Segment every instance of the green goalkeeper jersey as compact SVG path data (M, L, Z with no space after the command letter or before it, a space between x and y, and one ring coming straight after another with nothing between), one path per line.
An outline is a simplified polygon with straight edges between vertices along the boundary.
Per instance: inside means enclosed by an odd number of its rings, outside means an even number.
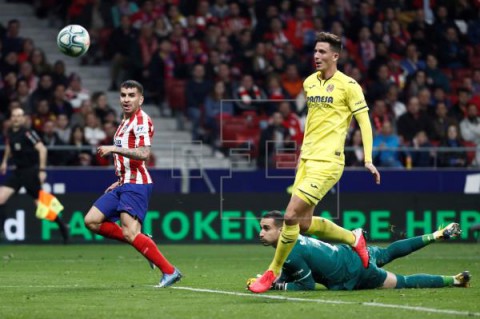
M386 271L376 266L375 263L370 263L369 268L365 269L362 265L361 261L357 254L347 245L333 245L308 237L300 235L292 251L283 266L282 273L277 283L284 282L283 289L290 290L311 290L315 289L315 283L321 284L331 290L347 290L373 288L380 287L383 283L386 277ZM375 255L375 248L369 247L369 251Z

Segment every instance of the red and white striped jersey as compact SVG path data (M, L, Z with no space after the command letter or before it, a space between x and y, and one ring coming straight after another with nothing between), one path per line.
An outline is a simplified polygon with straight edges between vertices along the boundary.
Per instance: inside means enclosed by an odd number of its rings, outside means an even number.
M122 121L117 130L114 137L114 146L131 149L146 146L151 146L152 139L154 134L154 127L150 118L143 110L139 109L136 113L129 118ZM133 184L148 184L152 183L151 177L146 168L145 161L133 159L114 153L114 162L116 174L119 178L120 184L132 183Z

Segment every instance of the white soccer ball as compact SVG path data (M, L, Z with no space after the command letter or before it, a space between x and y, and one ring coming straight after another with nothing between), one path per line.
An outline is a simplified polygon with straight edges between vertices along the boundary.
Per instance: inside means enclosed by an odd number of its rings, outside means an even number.
M79 25L68 25L59 32L57 36L57 45L60 51L64 54L68 56L74 57L78 57L84 55L88 51L90 44L90 37L88 31L83 27Z

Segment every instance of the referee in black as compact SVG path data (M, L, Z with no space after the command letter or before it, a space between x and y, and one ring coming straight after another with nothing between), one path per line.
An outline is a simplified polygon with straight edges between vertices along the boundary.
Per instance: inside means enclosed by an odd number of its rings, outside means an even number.
M0 231L4 230L4 222L6 218L5 205L8 200L13 194L17 193L20 188L24 186L28 194L37 202L41 187L46 178L47 149L36 132L25 127L25 118L23 109L16 108L11 111L11 124L8 131L4 154L2 162L0 166L0 172L3 176L7 170L8 160L10 156L16 168L8 178L3 186L0 186ZM61 233L65 244L69 241L69 228L58 215L54 221L58 224Z

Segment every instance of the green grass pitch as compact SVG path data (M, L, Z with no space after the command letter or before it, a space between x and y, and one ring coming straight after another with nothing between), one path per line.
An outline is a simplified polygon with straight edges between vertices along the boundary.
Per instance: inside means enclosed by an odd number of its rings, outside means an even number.
M283 292L273 291L260 295L254 295L245 290L245 279L265 270L274 252L273 248L251 245L171 245L160 247L163 253L182 270L185 276L181 282L170 288L154 288L160 277L158 270L150 270L145 259L131 247L124 245L21 246L0 246L0 318L110 318L290 318L441 318L480 317L480 244L439 243L431 245L416 253L387 265L386 269L401 274L426 273L452 275L464 270L470 270L473 276L471 288L459 288L391 290L349 291L334 292L320 288L313 292Z

